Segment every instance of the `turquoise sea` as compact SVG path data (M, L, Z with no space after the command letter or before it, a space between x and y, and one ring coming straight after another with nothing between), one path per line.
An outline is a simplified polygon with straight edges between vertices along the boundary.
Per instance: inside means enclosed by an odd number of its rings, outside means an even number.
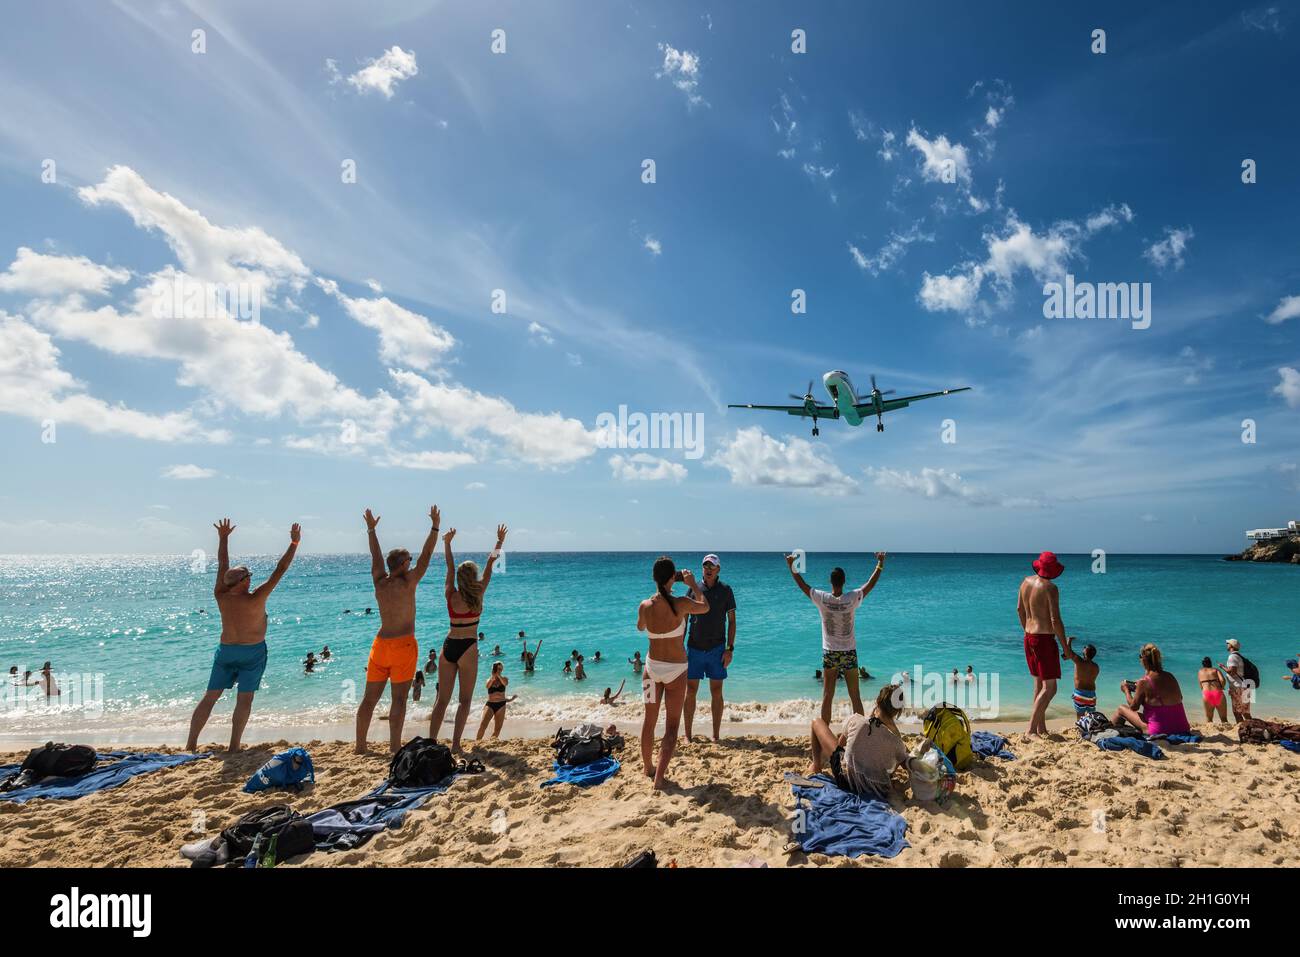
M144 730L183 727L206 682L220 627L212 595L213 571L192 571L189 556L4 557L0 557L0 667L36 671L49 659L65 693L61 710L33 707L33 697L9 691L0 708L0 733L79 728ZM1104 575L1090 572L1091 556L1073 555L1061 580L1062 610L1069 631L1099 648L1101 705L1108 711L1120 702L1119 681L1140 675L1136 651L1146 640L1158 642L1200 720L1196 674L1202 655L1224 660L1224 638L1235 635L1263 673L1256 715L1300 713L1300 693L1283 680L1285 659L1300 651L1296 607L1300 592L1300 567L1222 561L1218 556L1110 555ZM652 553L511 553L490 587L483 622L481 686L493 646L499 644L516 701L511 716L560 721L597 716L600 692L628 678L626 715L637 711L639 683L625 660L647 643L635 629L637 603L652 593ZM973 664L985 689L995 686L997 718L1016 721L1026 714L1030 686L1016 613L1017 584L1029 570L1029 554L891 554L885 573L856 619L860 661L876 676L867 693L900 669L947 673ZM374 603L365 555L300 555L269 602L269 664L250 727L323 724L350 721L378 618L361 613ZM791 582L781 553L724 553L722 578L732 586L738 603L737 653L726 687L729 721L802 724L817 709L820 636L818 613ZM417 631L422 660L446 635L442 566L436 562L423 584ZM807 579L824 587L831 567L844 566L852 584L862 582L875 563L869 554L808 554ZM518 630L543 643L536 674L522 673ZM579 683L562 675L563 662L574 648L586 655L590 679ZM311 676L303 674L302 658L328 643L336 659ZM276 557L236 555L262 581ZM1069 665L1052 713L1069 714ZM681 554L675 560L697 570L700 554ZM216 722L232 707L228 694L216 714ZM431 690L415 713L427 713Z

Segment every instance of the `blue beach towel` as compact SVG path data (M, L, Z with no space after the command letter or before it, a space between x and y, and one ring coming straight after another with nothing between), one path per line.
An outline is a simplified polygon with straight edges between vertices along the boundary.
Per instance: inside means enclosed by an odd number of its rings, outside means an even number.
M74 799L102 790L118 787L131 778L143 774L188 763L192 761L210 757L208 753L186 753L170 755L158 753L142 753L134 754L120 751L96 754L99 760L111 762L78 777L50 777L28 787L0 794L0 799L22 804L34 798ZM0 776L18 770L20 765L0 766Z
M1114 736L1093 741L1094 744L1103 750L1112 751L1131 750L1149 758L1160 760L1165 758L1165 754L1159 746L1148 740L1130 737Z
M436 785L420 788L392 788L387 781L359 799L337 804L306 817L312 826L318 850L334 851L351 849L362 845L374 835L386 829L400 827L407 813L421 806L431 797L445 792L455 779L454 773Z
M617 773L620 768L620 762L612 757L606 756L589 763L581 765L561 765L558 761L554 763L554 777L540 785L545 787L561 784L571 784L583 787L587 787L602 783Z
M868 854L891 858L910 846L905 837L907 826L905 819L896 813L883 801L861 797L838 788L829 776L820 773L811 779L825 782L823 787L817 788L791 783L796 800L796 811L802 811L804 834L795 836L804 852L853 857ZM787 779L798 776L787 774Z
M1174 733L1172 734L1155 735L1150 736L1149 740L1163 740L1175 744L1196 744L1201 743L1203 739L1201 735L1197 733L1184 734L1180 733Z
M249 778L243 789L247 793L255 793L272 788L294 788L300 791L305 782L315 783L313 763L309 754L303 747L294 747L274 756Z
M1282 739L1277 742L1278 744L1291 751L1296 753L1300 753L1300 742L1298 742Z
M985 758L998 757L1007 760L1015 760L1015 755L1006 748L1007 739L992 732L984 731L973 731L972 736L972 750Z

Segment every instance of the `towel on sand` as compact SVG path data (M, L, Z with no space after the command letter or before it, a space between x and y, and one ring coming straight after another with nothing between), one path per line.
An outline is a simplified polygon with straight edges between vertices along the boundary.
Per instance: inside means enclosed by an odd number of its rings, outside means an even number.
M880 800L864 798L840 789L829 776L820 773L811 779L825 784L821 787L809 787L791 782L791 787L796 799L796 839L805 853L819 853L852 857L869 854L893 858L909 845L905 837L907 826L904 818L893 811L888 804ZM799 776L786 774L787 780Z
M35 798L74 799L105 789L118 787L134 776L176 766L209 757L208 753L186 753L170 755L159 753L132 753L120 752L97 753L98 760L111 762L82 775L73 777L49 777L27 787L0 794L0 799L21 803ZM19 765L0 767L0 777L17 770Z
M340 803L307 816L317 841L317 849L330 851L351 849L363 845L375 833L400 826L408 812L419 807L434 795L445 792L455 779L454 773L436 785L419 788L394 788L385 782L361 798Z
M554 777L540 785L546 787L563 783L586 787L601 783L613 776L620 768L620 762L612 757L606 756L586 764L578 765L561 765L558 761L554 763Z
M1015 760L1015 755L1006 748L1007 739L992 732L986 731L973 731L972 736L972 750L986 758L995 756L1007 760Z
M1092 742L1100 748L1107 751L1131 750L1147 757L1158 760L1166 758L1164 752L1155 744L1148 740L1140 738L1119 736L1111 736L1103 738L1096 738Z
M1287 740L1279 740L1278 743L1285 748L1293 752L1300 753L1300 743Z
M1196 744L1201 743L1203 739L1201 735L1193 732L1188 734L1176 733L1149 736L1148 740L1163 740L1175 744Z

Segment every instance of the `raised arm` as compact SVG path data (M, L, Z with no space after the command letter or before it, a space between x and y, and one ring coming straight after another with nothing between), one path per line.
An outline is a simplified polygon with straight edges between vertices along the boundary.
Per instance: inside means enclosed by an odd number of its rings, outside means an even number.
M690 570L683 570L681 573L682 581L688 586L689 590L682 598L688 603L688 614L700 614L708 612L710 605L704 594L701 586Z
M495 547L489 556L484 571L482 582L484 593L491 579L494 564L499 555L504 543L508 529L506 525L500 524L497 529L497 539Z
M368 543L372 561L372 579L377 581L385 576L385 570L382 552L377 538L376 527L381 517L373 515L372 511L368 508L363 515L368 531Z
M229 518L224 518L213 526L217 530L219 539L218 554L218 565L214 595L224 593L227 589L224 581L225 575L229 568L228 539L235 527Z
M446 565L445 594L449 599L454 589L455 562L451 543L455 536L457 530L452 528L443 536Z
M876 552L877 563L873 572L866 583L861 588L863 597L870 593L878 581L883 570L886 557L886 552Z
M287 571L295 556L297 547L300 541L301 531L299 523L295 523L291 526L289 546L268 579L253 592L257 595L269 595L274 589Z
M440 527L440 511L435 504L430 510L431 530L427 537L418 559L414 572L414 578L417 583L421 580L428 568L431 561L432 552L437 542L437 538Z
M786 556L786 561L789 569L796 584L806 596L810 596L811 589L804 580L801 574L795 571L794 564L796 557L793 553Z
M1063 650L1062 657L1077 664L1082 663L1083 659L1073 650L1072 643L1075 636L1066 636L1063 643Z
M621 683L620 682L620 687L616 693L610 698L611 702L615 701L620 697L624 690L626 683L625 677Z

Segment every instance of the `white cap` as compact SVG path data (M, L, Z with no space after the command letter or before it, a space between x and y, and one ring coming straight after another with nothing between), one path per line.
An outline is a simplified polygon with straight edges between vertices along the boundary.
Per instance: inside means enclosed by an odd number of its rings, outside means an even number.
M720 561L717 555L709 552L702 560L702 564L711 564L720 568Z

